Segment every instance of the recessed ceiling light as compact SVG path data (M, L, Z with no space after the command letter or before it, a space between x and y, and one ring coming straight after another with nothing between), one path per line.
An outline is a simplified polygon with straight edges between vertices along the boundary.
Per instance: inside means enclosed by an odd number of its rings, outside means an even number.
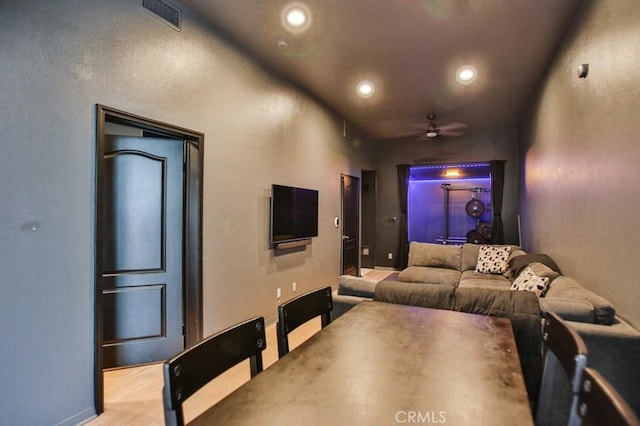
M359 96L364 98L368 98L372 96L375 91L375 87L373 83L369 81L365 80L364 80L360 82L359 82L356 88L356 91Z
M457 70L456 74L456 78L459 84L468 85L472 83L476 79L477 75L476 69L470 65L464 65Z
M285 19L287 24L292 27L297 29L301 28L305 26L308 20L308 15L304 8L298 5L294 5L285 11Z

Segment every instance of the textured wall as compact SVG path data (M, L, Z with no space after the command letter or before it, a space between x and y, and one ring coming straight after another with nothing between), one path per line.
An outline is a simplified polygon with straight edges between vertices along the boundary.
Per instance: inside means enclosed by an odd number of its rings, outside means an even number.
M376 141L376 169L378 173L377 215L376 232L376 266L394 267L397 263L395 258L399 246L398 223L391 222L391 218L400 216L398 193L397 164L424 164L481 162L493 160L505 160L505 179L502 216L506 243L518 243L517 225L519 178L518 140L516 130L511 129L503 130L483 130L472 132L460 138L445 138L423 141ZM389 260L387 256L389 252L393 253L395 259Z
M527 249L547 253L557 260L564 273L577 279L586 287L611 300L622 315L640 327L640 294L637 247L640 239L640 167L640 74L637 70L640 56L640 9L636 0L594 1L585 2L583 11L552 65L528 116L526 129L523 133L522 153L524 157L522 197L523 225L523 239ZM578 79L577 68L581 63L589 63L590 69L587 79Z
M359 176L361 164L368 164L359 141L342 138L342 121L299 91L274 78L189 13L185 13L180 33L147 12L138 0L29 0L0 3L0 131L3 153L0 157L0 269L2 273L0 289L0 395L12 397L0 400L0 417L5 424L76 424L93 414L93 325L95 193L95 107L97 103L205 133L204 186L204 332L208 334L255 314L274 320L276 313L276 287L283 288L283 300L291 297L291 282L297 280L298 292L337 282L340 265L340 230L333 227L333 217L340 215L340 172ZM268 198L272 182L308 187L320 190L320 235L303 251L276 257L268 246Z

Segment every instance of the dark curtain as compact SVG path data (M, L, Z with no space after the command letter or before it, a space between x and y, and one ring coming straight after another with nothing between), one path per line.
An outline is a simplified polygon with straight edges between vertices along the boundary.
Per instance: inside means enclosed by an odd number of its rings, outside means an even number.
M397 259L397 266L400 270L406 268L408 263L408 252L409 248L407 214L408 208L407 203L408 195L408 189L410 166L408 165L397 165L400 212L399 225L399 251Z
M494 160L490 161L491 173L491 199L493 214L491 228L491 239L493 244L504 244L504 233L501 215L502 209L503 196L505 160Z

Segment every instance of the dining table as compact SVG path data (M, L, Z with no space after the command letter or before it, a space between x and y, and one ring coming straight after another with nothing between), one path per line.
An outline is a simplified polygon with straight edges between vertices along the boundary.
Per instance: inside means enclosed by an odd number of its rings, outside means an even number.
M533 425L532 415L510 320L505 318L372 301L366 301L358 304L249 381L194 419L193 425L350 425L444 424L451 425Z

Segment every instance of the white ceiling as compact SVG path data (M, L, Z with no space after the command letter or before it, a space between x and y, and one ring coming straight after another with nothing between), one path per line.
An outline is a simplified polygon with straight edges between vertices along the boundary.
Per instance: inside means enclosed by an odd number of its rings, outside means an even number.
M180 0L188 7L262 62L267 68L293 82L321 100L373 138L386 139L412 135L421 130L414 125L426 122L428 113L437 113L436 125L463 123L472 131L478 129L516 127L521 113L581 3L580 0L251 0ZM311 14L310 24L302 31L291 31L282 24L282 11L292 3L302 4ZM455 71L463 64L471 64L478 70L478 77L472 85L464 86L456 82ZM374 95L367 99L357 97L355 85L364 78L377 86ZM285 50L277 46L278 40L285 40L288 46Z

